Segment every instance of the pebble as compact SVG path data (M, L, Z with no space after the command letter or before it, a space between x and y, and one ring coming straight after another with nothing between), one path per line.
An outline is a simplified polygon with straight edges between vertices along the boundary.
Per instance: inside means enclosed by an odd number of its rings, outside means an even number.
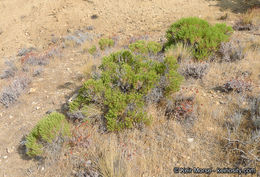
M225 102L221 101L218 102L221 104L225 104Z
M39 110L40 108L41 107L36 107L36 110Z
M12 153L14 150L14 146L13 146L9 148L6 148L6 152L8 153Z
M91 165L92 161L91 163L91 160L88 160L86 163L87 166Z
M34 88L30 88L29 92L28 93L30 94L35 92L37 90Z
M189 138L186 140L190 143L192 143L194 140L194 138Z
M7 156L3 156L3 159L7 159L9 157Z

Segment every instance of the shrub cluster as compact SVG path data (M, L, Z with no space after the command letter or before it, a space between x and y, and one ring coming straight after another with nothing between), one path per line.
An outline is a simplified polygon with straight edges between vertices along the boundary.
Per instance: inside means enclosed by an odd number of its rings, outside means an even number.
M227 26L224 24L217 24L213 26L208 23L207 21L200 19L196 17L190 17L188 18L184 18L172 24L166 33L167 42L166 44L166 48L179 42L190 45L193 49L193 53L194 57L200 60L208 58L210 55L217 51L221 42L223 42L228 41L230 34L233 30L232 31L232 27Z
M89 110L89 105L94 104L101 108L105 118L108 131L118 131L124 128L130 128L139 123L149 123L150 119L145 111L146 103L146 96L150 94L157 86L166 85L163 89L163 95L166 96L169 94L178 90L182 80L182 76L177 71L178 66L176 58L170 57L165 57L163 61L159 61L153 60L148 57L141 55L135 55L127 50L123 50L104 57L102 63L99 68L100 70L100 77L93 78L85 82L76 99L69 104L70 113L81 111L84 115L87 115ZM154 51L152 46L158 46L157 44L151 43L150 47L146 46L144 51ZM159 82L164 78L164 85Z
M147 54L151 55L155 55L160 51L162 50L162 46L158 43L153 41L147 41L149 42L142 40L138 40L140 41L137 41L129 45L130 50L135 53L138 54L143 54L147 55Z
M59 113L55 112L53 112L39 121L38 124L37 124L26 138L26 144L25 142L26 147L26 151L27 155L32 156L30 157L38 156L42 155L43 151L44 145L53 143L56 139L57 138L63 138L67 136L70 136L70 132L69 125L65 118L65 116Z
M88 52L92 55L94 55L97 50L96 46L94 44L92 47L88 49Z
M99 45L101 50L103 50L109 47L113 47L115 43L114 44L114 40L106 38L101 38L99 41Z

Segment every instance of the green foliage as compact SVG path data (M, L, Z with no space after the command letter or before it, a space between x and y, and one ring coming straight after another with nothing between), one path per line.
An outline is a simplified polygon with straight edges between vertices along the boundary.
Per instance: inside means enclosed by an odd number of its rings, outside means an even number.
M100 78L96 79L90 79L86 81L80 90L78 96L70 105L70 112L78 111L79 110L84 113L88 110L88 106L95 104L102 108L104 116L106 120L108 130L113 131L118 131L124 128L132 128L135 124L142 123L149 124L151 119L150 118L145 111L146 103L144 97L154 88L159 85L160 78L165 76L167 84L165 94L176 91L178 90L182 80L182 77L177 72L178 65L176 59L172 58L167 58L162 62L150 59L147 57L133 54L127 50L117 52L113 53L103 58L102 63L99 68L101 71ZM155 43L149 43L149 51L158 51L158 45ZM142 43L138 41L138 45Z
M95 45L92 46L92 47L88 49L88 51L92 56L96 51L97 49Z
M233 32L232 27L228 26L225 25L227 24L217 24L213 26L208 23L207 21L200 19L196 17L191 17L187 18L184 18L172 24L166 33L167 42L166 47L168 47L175 44L179 42L190 45L193 47L193 54L195 58L199 59L199 60L208 58L212 53L217 51L219 47L221 42L229 41L229 37L232 32Z
M103 50L108 47L113 47L114 45L114 41L111 39L105 38L103 38L99 40L99 45L101 50Z
M140 54L152 54L156 55L158 52L162 50L162 48L161 44L158 43L153 41L147 41L149 42L142 40L140 40L136 42L129 45L129 48L132 52Z
M26 138L26 142L27 154L28 155L32 157L42 155L43 151L44 144L53 142L57 136L61 136L63 137L70 136L70 132L69 125L64 116L65 115L59 114L61 113L54 112L40 120L30 133Z

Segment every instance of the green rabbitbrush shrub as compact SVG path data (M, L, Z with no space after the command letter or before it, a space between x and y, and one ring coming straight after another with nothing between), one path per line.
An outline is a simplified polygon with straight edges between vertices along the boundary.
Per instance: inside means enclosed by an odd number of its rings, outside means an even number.
M31 156L32 157L36 156L40 156L43 152L44 145L46 145L46 143L53 143L54 140L59 136L63 137L70 136L70 132L69 125L65 118L62 114L55 112L54 112L40 120L37 125L33 128L29 135L26 138L26 143L27 155Z
M78 97L70 104L70 111L71 113L80 111L84 113L88 113L88 106L95 104L102 108L108 131L118 131L124 128L130 128L139 123L149 124L150 118L145 111L146 105L145 96L153 89L158 86L161 78L165 78L165 86L163 89L165 97L166 96L173 92L178 91L180 85L183 78L177 72L178 65L176 59L169 57L166 58L162 61L153 60L143 55L135 55L126 49L112 54L106 57L104 57L102 63L99 68L101 72L99 78L91 79L85 82L82 88L80 89Z
M213 26L208 23L207 21L200 19L196 17L191 17L187 18L184 18L172 24L166 33L167 42L166 44L166 48L179 42L189 45L193 47L193 56L199 60L206 59L212 54L218 50L221 42L225 42L229 40L229 35L233 32L232 27L226 26L226 24L217 24Z
M99 45L101 50L105 50L106 48L113 47L115 45L114 40L107 38L101 38L99 41Z
M133 52L139 54L151 54L155 55L160 51L162 50L162 46L158 43L153 41L147 41L149 42L142 40L140 40L136 42L129 45L129 49Z

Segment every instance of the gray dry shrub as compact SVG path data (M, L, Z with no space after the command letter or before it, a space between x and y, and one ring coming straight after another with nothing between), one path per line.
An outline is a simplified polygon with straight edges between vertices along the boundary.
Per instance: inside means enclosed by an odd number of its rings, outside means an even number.
M223 88L224 92L229 92L234 91L238 93L245 91L251 91L252 87L251 83L241 79L233 79L229 81L224 84L222 88Z
M9 77L14 77L16 72L18 71L16 70L18 70L13 61L6 61L5 64L7 67L7 68L0 77L2 79L11 78Z
M193 62L184 62L186 63L182 63L179 68L179 72L187 79L191 78L196 79L200 79L206 74L207 74L209 66L209 64L205 62L200 63L196 62L197 63Z
M27 77L18 77L8 86L3 89L0 94L0 103L2 103L5 107L9 107L12 104L17 101L18 98L24 91L30 83L32 81Z
M243 53L243 48L240 41L238 40L232 40L230 41L225 43L221 43L219 51L221 57L221 61L228 62L232 62L240 60L241 60L246 56Z

